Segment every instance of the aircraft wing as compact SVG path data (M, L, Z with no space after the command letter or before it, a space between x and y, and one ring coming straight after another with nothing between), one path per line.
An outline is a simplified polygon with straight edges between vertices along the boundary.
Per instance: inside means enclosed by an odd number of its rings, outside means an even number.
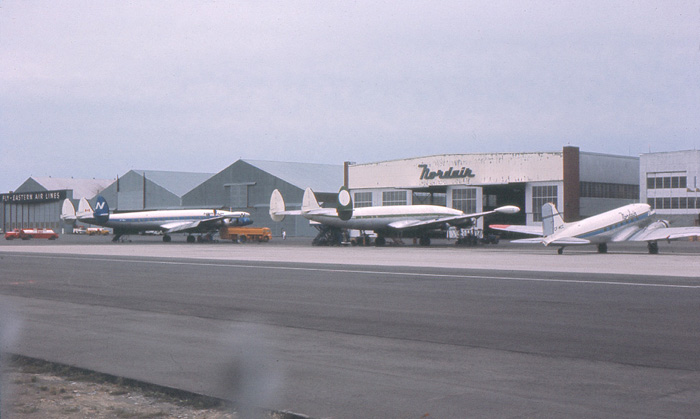
M418 229L426 229L437 228L445 224L448 224L458 226L462 224L466 224L468 220L490 214L499 213L513 214L518 212L519 208L512 206L506 206L483 212L444 217L439 217L429 220L403 220L388 224L390 228L397 230Z
M678 239L696 236L700 236L700 227L666 227L668 228L644 229L628 239L630 241L643 241L672 240L678 240Z
M224 216L209 218L205 220L189 221L179 221L166 223L161 226L165 233L169 233L193 231L200 231L208 228L215 229L219 222L228 217Z
M538 226L518 225L488 225L492 229L503 231L518 233L530 235L543 236L543 230L542 226ZM529 239L522 239L525 240L531 240Z
M182 232L190 230L197 229L201 223L200 221L183 221L179 222L172 222L161 225L161 228L167 233Z

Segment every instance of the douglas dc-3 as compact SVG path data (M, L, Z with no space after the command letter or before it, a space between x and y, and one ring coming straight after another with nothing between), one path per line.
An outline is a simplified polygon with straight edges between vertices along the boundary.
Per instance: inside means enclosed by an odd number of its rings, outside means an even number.
M490 211L468 214L456 209L433 205L409 205L387 206L353 208L352 198L347 188L342 187L338 194L338 204L336 208L321 208L312 190L307 188L303 196L301 210L286 210L282 195L277 189L272 192L270 203L270 215L273 221L281 222L287 215L301 215L312 222L318 223L326 226L336 233L346 229L352 229L366 231L374 231L377 235L375 246L384 246L387 238L397 238L409 236L419 237L419 244L427 247L430 243L429 231L443 229L447 226L468 227L474 225L476 218L493 213L512 214L519 212L519 208L515 206L503 206ZM339 234L332 234L333 237L339 237Z
M566 223L557 209L551 202L542 206L542 226L502 225L489 225L493 229L540 236L535 238L513 240L514 243L540 243L546 246L552 245L559 246L558 253L562 255L564 246L575 245L597 245L598 253L607 253L607 243L627 241L647 242L649 253L654 254L658 253L658 240L665 240L670 241L700 235L700 227L670 227L667 221L654 219L654 212L649 205L640 203L628 205L575 222Z
M85 198L81 198L77 213L69 199L64 200L61 217L65 222L72 223L78 221L101 226L113 228L115 233L113 241L118 241L122 235L131 234L147 231L160 231L164 233L163 242L171 242L170 233L190 233L187 237L188 242L194 242L195 238L191 233L205 233L214 231L225 225L240 226L251 224L250 214L246 212L235 212L212 209L158 210L116 213L110 214L108 204L102 196L98 195L94 211Z

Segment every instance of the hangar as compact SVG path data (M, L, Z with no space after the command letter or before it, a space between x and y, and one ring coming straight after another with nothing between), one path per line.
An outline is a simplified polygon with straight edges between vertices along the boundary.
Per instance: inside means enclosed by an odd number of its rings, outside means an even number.
M660 215L672 221L677 225L700 225L700 172L700 151L696 150L663 152L642 154L640 158L641 202L646 202Z
M2 204L0 216L3 232L17 228L50 228L59 233L67 231L64 224L60 220L63 199L69 198L76 201L83 197L87 199L93 198L115 180L111 179L86 179L39 177L30 177L13 192L0 194Z
M555 202L569 222L633 202L648 202L660 215L683 217L683 224L693 224L700 215L700 150L642 154L641 158L579 151L578 147L566 146L561 151L543 152L447 154L368 163L337 165L239 159L218 173L201 173L143 170L131 170L116 179L71 179L31 177L13 192L0 194L2 227L6 231L13 228L44 227L68 231L59 219L62 199L71 198L75 205L82 196L93 202L97 194L104 195L114 211L205 207L224 208L250 212L256 226L270 227L276 236L284 230L291 236L315 236L317 232L303 217L288 217L281 223L273 223L268 216L270 193L278 188L285 198L289 209L300 209L304 188L311 187L322 202L332 206L339 187L345 184L351 189L355 207L406 204L436 204L474 212L510 204L519 206L522 212L514 216L492 217L488 222L538 224L541 220L540 206L546 202Z
M315 191L320 200L327 202L335 202L337 191L343 184L343 166L339 165L251 160L238 160L185 194L183 200L183 207L216 207L249 212L256 226L269 227L274 235L280 235L283 229L291 236L315 236L318 232L302 217L288 217L281 223L276 223L271 220L269 214L270 197L274 189L279 189L287 200L288 209L300 209L304 190L309 186Z
M578 147L568 146L557 152L451 154L430 156L363 164L349 164L348 169L348 187L352 191L355 207L385 205L426 204L442 205L468 212L476 212L490 210L503 205L515 205L521 208L521 213L514 216L492 216L488 223L526 223L530 225L541 222L541 206L547 202L553 202L559 207L567 221L572 221L639 200L639 158L626 156L581 152ZM483 228L483 220L479 220L479 228Z

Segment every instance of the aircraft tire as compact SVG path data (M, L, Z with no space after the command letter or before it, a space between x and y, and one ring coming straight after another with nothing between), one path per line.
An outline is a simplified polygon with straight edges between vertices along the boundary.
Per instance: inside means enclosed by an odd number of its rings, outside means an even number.
M194 236L190 235L188 235L186 240L188 244L189 243L195 243L196 240Z
M656 242L649 242L648 244L648 248L649 254L658 254L659 252L658 243Z
M377 237L375 240L375 246L378 247L382 247L386 245L386 239L383 237Z
M163 242L167 243L171 242L172 239L171 238L169 235L164 235L163 238Z

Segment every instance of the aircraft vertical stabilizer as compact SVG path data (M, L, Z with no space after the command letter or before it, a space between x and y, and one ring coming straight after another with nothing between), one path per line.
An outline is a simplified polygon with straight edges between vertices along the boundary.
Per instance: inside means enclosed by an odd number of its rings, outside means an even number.
M269 213L272 220L276 222L280 222L284 220L285 216L285 203L283 198L279 190L275 189L272 194L270 200L270 208Z
M353 210L353 204L351 195L347 187L343 186L340 190L338 194L338 201L336 209L339 217L341 220L346 221L352 218Z
M64 222L72 224L76 222L76 213L75 209L73 205L69 199L65 199L62 206L62 211L60 217Z
M307 188L303 196L301 211L304 213L317 209L321 208L311 188Z
M77 212L76 215L78 219L83 218L87 218L92 217L94 212L88 201L84 198L84 197L80 199Z
M558 211L554 204L550 203L545 203L542 207L543 233L545 237L552 235L555 232L560 230L565 224L565 223L561 215Z

